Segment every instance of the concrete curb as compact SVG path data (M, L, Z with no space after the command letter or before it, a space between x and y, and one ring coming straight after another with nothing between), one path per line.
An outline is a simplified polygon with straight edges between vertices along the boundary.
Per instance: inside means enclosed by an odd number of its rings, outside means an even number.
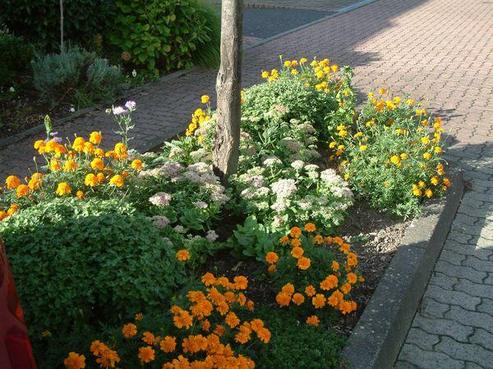
M294 32L296 32L331 18L351 11L379 0L363 0L356 3L340 9L338 11L332 12L327 16L287 31L262 40L254 44L244 48L245 51L258 47L266 43ZM148 82L141 86L125 91L123 94L116 97L114 101L135 95L150 87L155 84L165 81L175 79L201 68L197 66L188 69L177 71L161 77L155 81ZM27 130L18 133L4 138L0 138L0 149L22 140L30 136L38 134L44 131L44 125L40 124ZM99 104L98 105L80 110L63 118L57 119L54 123L54 128L59 127L70 121L89 113L105 108L108 105ZM147 149L151 149L160 143L154 142L152 146ZM162 142L167 138L158 138Z
M458 172L451 175L453 185L442 203L428 206L424 209L424 215L412 222L406 232L399 248L386 270L375 291L350 337L343 351L343 367L353 369L392 369L399 353L425 290L436 261L440 254L461 201L464 189L462 172Z

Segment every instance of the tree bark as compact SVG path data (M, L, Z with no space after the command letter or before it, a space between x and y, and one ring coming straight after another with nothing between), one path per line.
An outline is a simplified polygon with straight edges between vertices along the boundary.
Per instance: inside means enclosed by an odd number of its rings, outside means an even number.
M223 180L235 172L238 164L240 131L241 107L241 54L242 32L242 0L222 0L221 43L221 61L216 83L217 101L217 119L216 138L213 156L215 170Z

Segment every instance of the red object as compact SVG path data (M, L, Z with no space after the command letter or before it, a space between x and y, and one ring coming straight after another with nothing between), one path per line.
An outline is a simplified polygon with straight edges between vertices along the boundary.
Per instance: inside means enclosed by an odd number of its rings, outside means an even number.
M0 369L36 369L36 365L33 357L32 348L24 321L24 315L16 291L12 274L10 270L3 242L0 239Z

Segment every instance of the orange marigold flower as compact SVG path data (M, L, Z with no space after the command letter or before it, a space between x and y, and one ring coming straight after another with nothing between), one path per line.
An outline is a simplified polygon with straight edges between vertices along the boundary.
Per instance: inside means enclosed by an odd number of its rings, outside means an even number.
M356 254L352 253L348 253L347 258L347 265L350 267L354 267L358 265L358 259Z
M225 320L226 324L231 328L234 328L240 324L240 320L234 312L230 312L226 315Z
M20 184L22 185L17 186L16 191L17 198L19 198L27 196L30 190L29 186L24 184Z
M153 348L149 346L145 346L147 347L140 347L138 353L138 357L142 363L148 363L154 360L155 358L155 352Z
M260 319L254 319L250 321L250 326L253 331L256 332L264 327L264 322Z
M248 278L244 276L235 276L234 279L234 285L235 283L234 289L237 290L243 290L247 289L248 285Z
M289 306L291 299L291 295L288 294L283 292L279 292L276 296L276 301L281 307L288 306Z
M291 228L290 233L291 237L298 238L301 236L302 232L302 231L298 226L297 228L296 226Z
M148 344L149 345L153 345L155 342L155 338L154 334L148 331L145 331L143 334L142 341Z
M285 236L281 237L279 241L281 245L287 245L289 242L289 238L288 236Z
M239 328L239 332L235 335L235 341L241 344L245 344L246 343L250 340L252 331L248 322L244 322Z
M57 185L56 193L58 196L62 196L70 194L72 190L71 186L66 182L62 182Z
M97 170L103 170L105 166L103 160L100 158L95 158L91 161L90 165L92 169Z
M261 342L265 343L266 344L270 342L271 337L271 333L268 329L264 327L265 328L261 328L256 331L257 336Z
M143 168L143 164L141 160L137 159L136 159L131 162L131 166L133 169L137 171L141 171Z
M292 298L293 303L294 303L299 306L299 305L303 304L304 300L305 300L304 296L300 293L295 293Z
M287 283L282 287L281 292L286 293L284 294L292 295L294 293L295 289L293 284L289 283Z
M95 174L91 173L90 173L86 175L84 180L84 184L89 187L93 187L97 186L99 182L97 177Z
M312 297L316 294L316 290L314 286L312 285L308 285L305 289L305 293L308 297Z
M122 333L125 338L130 338L134 337L137 333L137 327L136 325L132 323L127 323L129 324L125 324L122 328Z
M348 282L348 283L353 284L355 284L357 281L357 275L355 273L351 272L349 273L348 273L346 277Z
M336 272L340 269L340 265L337 261L333 260L335 261L332 261L331 265L331 269L335 272Z
M350 249L350 245L346 243L342 243L344 244L340 245L340 249L343 253L347 254L348 253Z
M10 216L16 213L20 208L18 204L14 203L13 204L12 203L7 211L7 215Z
M246 303L246 306L249 311L253 311L254 309L254 302L252 300L248 300Z
M274 264L278 262L279 258L279 255L278 257L277 253L271 251L266 254L265 259L268 264Z
M102 139L102 135L100 131L94 131L90 133L89 140L92 144L97 145L98 145L101 143Z
M303 256L299 258L297 263L297 267L302 270L306 270L310 268L311 262L312 261L308 258Z
M73 142L72 147L76 152L82 152L84 148L85 141L84 138L80 137L76 137Z
M224 326L223 326L219 324L217 325L216 326L216 327L214 331L215 334L219 336L223 336L225 332L225 330Z
M293 240L292 238L290 242L292 247L301 247L302 245L302 243L300 239L294 238Z
M110 180L110 185L120 188L124 186L124 177L120 175L114 175Z
M297 259L304 255L304 249L300 247L294 247L291 252L291 255L295 258Z
M208 321L210 320L205 319L205 320L201 322L201 329L206 332L208 332L210 330L211 326L210 322Z
M356 302L352 301L347 301L343 300L339 303L338 307L341 313L344 315L348 314L356 310L357 309L357 305Z
M313 306L317 309L320 309L324 307L326 303L326 299L324 295L322 294L317 294L312 298L312 302Z
M313 239L314 244L316 245L320 245L324 243L324 239L323 236L319 235L316 235Z
M141 313L136 313L134 317L135 320L137 321L141 321L143 318L143 314Z
M182 250L177 251L176 256L176 260L184 262L190 259L190 255L189 251L185 249L180 249Z
M64 359L64 364L66 368L67 369L84 369L86 365L85 360L85 356L74 352L70 352L67 357L67 358Z
M191 327L193 323L193 318L188 311L186 311L181 309L176 313L174 313L173 320L174 325L178 328L180 329L184 328L187 329Z
M2 210L0 210L0 221L1 221L8 217L8 215L6 211Z
M313 232L317 229L316 228L315 224L311 223L307 223L306 225L305 223L304 229L305 231L309 232Z
M212 273L208 272L202 276L202 283L206 286L210 286L214 284L215 284L216 280L215 276Z
M323 290L327 291L337 287L338 285L338 280L337 276L333 275L328 275L320 284L320 288Z
M343 284L340 288L341 292L346 295L350 292L352 288L350 284L348 283Z
M7 189L16 189L21 183L20 179L17 176L11 175L7 177L5 181Z
M66 160L63 166L63 171L68 172L72 172L76 170L78 166L78 164L72 159Z
M329 297L327 301L328 301L329 305L333 307L337 307L342 300L344 296L343 295L339 290L335 290Z
M317 327L318 325L319 327L320 322L319 318L315 315L314 315L307 317L306 322L308 325Z

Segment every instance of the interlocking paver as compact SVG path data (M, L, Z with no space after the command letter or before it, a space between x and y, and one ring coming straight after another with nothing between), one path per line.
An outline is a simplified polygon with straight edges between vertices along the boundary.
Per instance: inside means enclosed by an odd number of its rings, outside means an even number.
M493 367L493 349L483 342L489 337L478 328L490 326L493 316L493 289L488 274L493 263L493 114L493 1L429 0L379 0L369 5L288 34L246 51L244 55L243 84L247 86L259 81L259 70L278 66L278 54L290 57L330 56L334 62L355 66L354 87L362 95L381 86L390 87L395 94L406 92L417 98L424 97L431 110L442 116L448 135L447 159L463 167L465 179L471 183L471 188L464 196L457 220L453 224L436 271L459 281L446 289L429 283L414 326L441 340L428 351L407 342L403 347L395 368L447 369ZM199 96L214 91L215 71L197 69L178 78L159 81L142 92L130 97L139 104L135 116L137 149L146 150L150 144L173 136L184 129ZM23 175L22 169L32 160L31 138L0 149L0 180L13 170ZM85 135L93 129L101 130L109 142L115 142L112 121L102 112L96 112L56 129L64 136L72 136L75 131ZM437 328L445 320L456 327L465 327L460 335L461 343L450 337L451 330L444 331ZM485 313L483 324L479 327L468 311ZM468 258L452 256L452 251ZM441 277L442 287L447 282ZM451 319L440 319L448 314Z

